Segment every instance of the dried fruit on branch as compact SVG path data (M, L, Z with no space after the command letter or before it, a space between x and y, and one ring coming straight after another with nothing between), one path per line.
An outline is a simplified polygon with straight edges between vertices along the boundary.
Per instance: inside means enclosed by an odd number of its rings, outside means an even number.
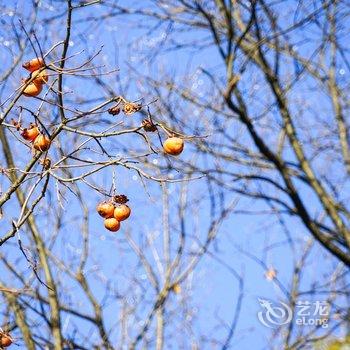
M115 232L119 230L120 228L120 223L117 219L113 218L106 218L104 222L105 228L110 231Z
M46 168L46 170L50 168L51 164L51 160L50 159L46 157L47 158L45 158L42 160L40 160L40 164L42 164L44 168L45 170Z
M143 129L147 132L155 132L157 129L156 125L150 120L144 119L142 122Z
M116 106L111 107L109 110L108 108L108 113L114 116L114 115L118 115L120 112L120 107Z
M113 199L116 203L120 204L124 204L128 202L130 200L123 194L119 194L121 195L117 195L113 197Z
M5 333L0 333L0 347L2 348L10 346L13 342L13 341L12 337L9 334Z
M275 279L277 275L277 271L273 268L269 268L265 273L265 278L269 281L271 281Z
M11 124L15 127L16 127L16 130L19 131L21 127L21 123L17 121L12 118L11 120Z
M175 294L180 294L181 292L181 286L177 283L175 284L174 284L172 289Z
M172 155L179 155L183 150L184 146L184 142L181 138L175 137L170 137L164 142L163 147L165 153Z
M123 111L126 115L130 115L140 110L142 107L141 105L136 103L127 102L124 104Z

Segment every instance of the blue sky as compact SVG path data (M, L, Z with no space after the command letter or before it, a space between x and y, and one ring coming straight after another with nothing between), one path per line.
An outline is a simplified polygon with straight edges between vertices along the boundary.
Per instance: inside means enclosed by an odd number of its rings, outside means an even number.
M239 282L225 266L226 263L244 279L244 296L238 325L231 345L231 349L269 349L271 330L265 327L258 321L257 314L261 309L258 302L258 297L277 301L286 299L278 287L264 277L264 268L241 251L247 252L277 269L279 278L286 288L290 287L293 258L300 257L300 249L310 237L298 220L289 218L287 224L296 242L296 253L291 251L283 231L275 217L260 215L244 215L239 212L253 206L256 211L266 208L261 202L240 198L236 210L221 225L216 243L210 247L210 254L203 259L183 287L191 289L190 302L194 309L194 323L195 337L203 334L224 340L227 334L222 326L232 322L239 293ZM122 93L127 99L136 100L143 97L143 86L130 72L130 66L157 78L163 74L175 74L179 82L193 81L192 92L205 94L210 92L210 87L205 77L198 72L198 67L214 69L219 75L223 73L222 64L216 51L212 48L196 52L190 49L163 54L148 63L144 59L144 53L149 54L164 38L164 28L160 27L146 37L145 29L137 28L138 22L135 18L119 16L108 19L101 25L92 20L87 23L83 20L87 14L95 16L106 11L99 6L77 10L73 17L73 32L69 48L69 55L86 48L91 55L103 46L102 53L96 58L96 64L105 64L104 70L119 68L119 72L105 78L117 94L132 76L130 88ZM124 224L121 232L117 235L111 235L102 228L102 221L94 210L101 197L82 184L82 188L90 214L90 252L92 256L87 265L86 271L93 271L97 265L100 271L92 280L96 297L102 299L105 292L104 278L111 277L113 287L124 295L129 287L130 275L134 275L143 280L145 272L138 264L123 234L129 233L138 242L143 242L145 233L152 232L156 238L155 246L161 250L162 225L160 221L161 205L161 191L158 184L146 181L149 197L136 173L116 167L93 176L92 180L105 188L110 187L112 172L116 171L117 190L128 195L133 211L131 220ZM67 191L65 207L65 224L53 248L63 259L69 260L81 250L81 235L79 231L80 208L74 196ZM302 284L305 289L320 276L322 269L326 271L333 266L325 260L324 267L316 262L327 254L315 242L315 247L308 260ZM209 224L209 201L204 199L199 201L196 211L190 212L186 223L188 232L194 232L199 224L200 237L204 237ZM48 28L38 24L35 30L44 38L41 43L45 51L57 41L64 39L63 18L56 21ZM87 80L68 77L64 83L66 89L90 98L104 98L104 94ZM116 140L106 141L106 147L114 154L126 155L126 150L141 148L142 143L128 135ZM43 0L38 18L49 18L63 12L64 4ZM16 14L14 1L8 1L2 17L5 21L15 20L27 11L27 2L20 2ZM201 123L201 113L184 104L184 124L190 129ZM195 180L189 191L189 202L205 196L207 189L205 179ZM7 32L0 30L1 56L8 66L11 59L10 50L12 44ZM112 301L104 312L108 328L117 323L118 302ZM52 234L52 220L45 214L41 215L39 210L37 216L43 227L43 235L49 239ZM175 212L182 184L171 184L169 188L171 195L170 205ZM13 73L13 81L4 88L9 92L24 73L19 66ZM8 225L18 209L11 201L6 207ZM53 213L57 206L54 197L47 196L43 204L44 208L50 207ZM187 41L196 40L202 33L184 33L179 38ZM193 160L193 148L189 142L182 156L184 159ZM79 299L78 289L73 284L66 295L73 300ZM19 148L16 152L19 162L25 162L29 152ZM131 119L126 121L124 125L138 125L142 119L142 115L136 115ZM181 296L173 295L171 302L171 309L181 304ZM235 194L226 193L226 203L237 198ZM151 156L150 161L165 163L159 156ZM121 1L122 5L137 6L135 1ZM310 89L308 82L304 81L299 91ZM73 65L81 60L79 54L68 63ZM168 115L156 116L172 125ZM33 53L28 46L24 59L32 57ZM169 348L174 347L170 336L174 330L169 327ZM205 349L217 349L218 345L207 343ZM94 130L105 128L105 124L93 125ZM23 259L18 264L24 270L28 269ZM54 148L51 152L53 158L60 156ZM82 323L77 326L89 329L90 325ZM312 50L312 45L304 46L301 50ZM71 144L67 143L63 146L68 153ZM46 117L52 121L57 111ZM72 320L62 317L67 326ZM55 194L55 185L52 181L50 188ZM253 75L246 80L260 80ZM262 92L259 96L264 99L269 97ZM200 165L204 164L203 158L196 160ZM217 116L206 114L206 120ZM152 290L146 290L145 295L152 295ZM12 242L11 249L16 250L16 245ZM220 258L220 264L211 254ZM175 227L173 236L179 235ZM181 176L175 170L173 176ZM273 246L267 252L266 246ZM67 101L71 102L68 94Z

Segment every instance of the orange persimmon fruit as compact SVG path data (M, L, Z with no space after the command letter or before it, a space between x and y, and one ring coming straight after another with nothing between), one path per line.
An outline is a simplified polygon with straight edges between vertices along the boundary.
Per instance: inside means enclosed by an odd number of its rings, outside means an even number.
M33 71L31 74L31 78L34 78L33 82L36 84L46 84L48 81L48 75L46 70L41 70L41 72L40 69Z
M175 294L180 294L181 292L181 286L177 283L173 285L173 290Z
M114 232L118 231L120 228L120 223L116 218L112 217L113 218L108 218L104 220L104 225L107 230Z
M29 61L25 62L22 66L24 68L30 71L30 72L34 72L34 71L39 69L43 67L44 66L44 62L42 58L41 57L39 58L35 58Z
M183 150L184 146L184 142L181 138L175 137L170 137L164 142L163 147L165 153L172 155L179 155Z
M49 138L45 135L43 134L41 134L37 136L34 141L33 144L34 149L41 151L46 151L49 149L51 142Z
M5 333L1 333L0 336L0 347L6 347L10 346L13 342L13 340L10 335Z
M24 139L31 142L35 140L36 138L40 133L39 129L36 125L32 125L28 128L25 128L21 134Z
M42 84L38 84L34 82L31 82L29 85L24 88L23 93L24 95L28 97L32 97L36 96L40 94L42 90Z
M118 220L119 221L123 221L127 219L130 215L131 213L131 209L126 204L123 204L116 206L114 210L114 218Z
M104 218L112 218L114 214L114 205L110 202L102 202L98 204L97 209L98 214Z

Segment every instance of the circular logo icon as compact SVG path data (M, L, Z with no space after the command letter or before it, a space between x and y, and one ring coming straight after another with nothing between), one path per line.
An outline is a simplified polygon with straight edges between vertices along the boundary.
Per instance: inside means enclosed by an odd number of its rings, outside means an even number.
M281 302L277 305L275 305L270 301L263 299L258 298L258 300L263 310L258 312L258 318L261 323L267 327L272 328L286 324L290 323L293 316L291 308L285 303Z

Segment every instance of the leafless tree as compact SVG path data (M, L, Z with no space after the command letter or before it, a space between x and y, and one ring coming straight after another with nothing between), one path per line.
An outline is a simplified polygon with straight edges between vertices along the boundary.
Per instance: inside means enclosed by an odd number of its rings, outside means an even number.
M349 68L346 44L349 7L346 1L223 1L69 1L47 1L1 5L4 15L4 70L1 74L0 104L1 180L0 208L2 212L0 244L3 332L9 331L18 343L29 349L101 349L232 348L237 335L244 294L245 277L243 271L220 256L220 238L225 232L225 224L233 215L253 217L259 230L262 221L280 232L276 238L264 233L265 241L255 238L261 244L259 253L247 251L230 231L223 240L245 261L253 261L276 289L276 294L294 310L300 298L328 300L332 309L330 328L296 328L292 322L271 333L270 347L290 349L309 348L348 323L348 276L350 237L348 196L349 178L348 83L344 76ZM228 325L218 317L218 326L224 335L202 335L195 330L196 304L205 302L192 299L199 263L204 258L219 265L233 277L238 290L232 309L232 320ZM122 193L129 196L132 216L117 235L106 233L95 211L96 203ZM43 92L33 99L22 95L24 91L36 78L30 74L22 85L20 79L26 72L20 65L32 57L43 57L49 80ZM96 33L105 33L108 26L125 22L136 34L124 41L113 30L108 50L93 45ZM48 151L36 151L19 133L31 123L36 124L52 143ZM173 134L185 139L185 154L175 158L163 154L162 141ZM117 55L118 49L126 50L127 64L106 64L109 55ZM268 261L278 247L289 254L272 265ZM289 270L280 275L285 263ZM253 231L247 240L258 235Z
M349 58L345 43L350 30L345 24L349 16L349 8L346 1L180 1L154 1L151 6L106 3L106 9L110 16L127 15L141 23L142 34L131 46L130 51L135 50L142 56L139 62L146 65L148 69L139 69L136 64L129 69L139 78L143 76L140 91L158 96L157 110L155 114L168 118L168 123L181 128L187 133L210 134L210 138L193 140L191 148L197 155L196 161L180 158L175 161L183 171L205 176L214 192L229 198L228 193L238 194L242 203L255 203L244 207L240 213L262 215L269 220L274 217L275 223L285 235L291 253L290 262L294 265L295 273L306 273L308 264L298 252L305 250L304 232L300 235L295 229L309 233L317 243L311 250L327 250L321 269L314 253L308 258L313 266L327 275L333 283L341 276L341 290L347 285L347 268L349 264L349 209L348 205L349 167L348 82ZM285 298L291 302L305 293L316 295L320 291L326 299L343 293L313 283L309 291L295 291L301 288L293 273ZM284 347L298 348L315 341L310 335L288 332ZM171 69L161 66L175 56L183 62ZM344 308L339 319L349 319ZM329 270L325 272L326 261L333 261ZM155 66L160 67L156 76L152 75ZM267 255L265 246L263 257ZM304 261L300 267L298 261Z

